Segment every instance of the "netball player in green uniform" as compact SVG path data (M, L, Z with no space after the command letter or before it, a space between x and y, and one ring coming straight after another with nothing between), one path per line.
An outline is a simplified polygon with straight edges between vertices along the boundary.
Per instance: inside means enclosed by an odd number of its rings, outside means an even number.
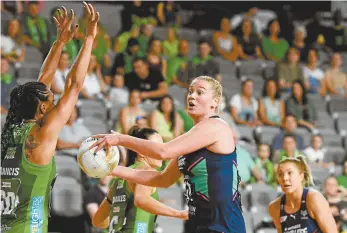
M0 211L1 223L1 232L12 233L47 233L48 229L49 202L51 190L56 176L56 170L54 158L54 154L59 133L68 120L75 106L86 75L94 40L97 30L97 23L99 19L99 14L95 12L91 5L84 3L84 7L88 9L88 18L89 22L85 40L80 52L67 77L64 91L57 105L54 104L54 97L50 89L62 51L67 42L72 39L77 27L70 29L74 19L74 13L71 9L70 19L66 10L63 6L63 14L60 9L58 16L54 18L57 28L57 38L53 45L42 66L38 81L25 83L16 87L11 93L10 106L1 137L1 207Z
M183 219L188 219L188 211L178 211L167 206L158 201L159 199L158 192L156 188L141 185L126 181L120 178L115 178L107 196L100 206L93 218L93 225L100 228L109 228L108 233L152 233L155 226L155 216L158 215L173 217ZM143 170L155 170L160 168L162 164L162 161L153 159L140 155L133 151L128 150L128 166L134 169ZM134 126L130 131L130 135L134 137L162 143L163 141L160 135L154 130L150 128L141 128Z

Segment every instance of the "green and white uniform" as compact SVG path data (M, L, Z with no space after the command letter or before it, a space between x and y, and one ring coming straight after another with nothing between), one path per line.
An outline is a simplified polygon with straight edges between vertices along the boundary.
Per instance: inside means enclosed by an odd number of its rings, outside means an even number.
M56 167L54 157L49 164L44 166L36 165L28 161L25 155L25 142L31 129L37 123L25 123L20 125L15 125L10 128L11 130L7 152L2 163L1 172L1 228L0 232L7 233L48 233L48 221L50 201L50 196L56 175Z
M109 233L152 233L155 225L156 216L143 210L134 206L134 193L130 190L128 182L120 178L115 178L112 188L113 192L112 199L112 203L110 207L110 216ZM157 190L150 196L157 200L159 199L158 191ZM129 167L134 168L138 167L143 163L136 163Z

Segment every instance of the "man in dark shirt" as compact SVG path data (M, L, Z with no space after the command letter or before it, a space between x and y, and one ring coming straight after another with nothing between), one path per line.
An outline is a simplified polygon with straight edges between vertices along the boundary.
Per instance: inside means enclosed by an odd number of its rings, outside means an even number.
M133 71L125 75L125 86L131 91L135 89L140 91L140 95L142 100L150 99L151 100L157 100L168 93L168 88L163 76L160 72L155 70L149 69L147 61L142 58L136 58L133 63Z

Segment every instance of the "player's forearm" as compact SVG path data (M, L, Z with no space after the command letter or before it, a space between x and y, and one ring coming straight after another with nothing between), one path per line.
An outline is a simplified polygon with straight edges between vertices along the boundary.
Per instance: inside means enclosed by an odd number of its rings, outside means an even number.
M145 196L147 197L136 198L134 202L135 206L144 210L147 212L151 213L151 214L164 216L171 217L180 218L181 214L181 212L170 207L158 201L151 197L149 197Z
M70 71L68 75L68 79L71 79L71 85L76 86L82 89L84 80L86 76L91 56L92 48L94 42L94 38L92 37L86 37L78 55L73 65L72 66Z
M61 41L55 41L52 46L41 68L38 81L39 81L50 87L54 78L54 75L57 69L59 60L63 49L65 45L65 43Z
M148 170L136 170L131 168L120 166L118 166L114 168L114 169L111 173L112 176L118 177L134 183L154 187L160 187L165 188L166 186L165 182L162 182L162 180L160 177L160 172L156 171Z
M109 225L109 214L110 206L108 202L104 200L97 211L92 218L92 225L99 228L103 229L108 227Z

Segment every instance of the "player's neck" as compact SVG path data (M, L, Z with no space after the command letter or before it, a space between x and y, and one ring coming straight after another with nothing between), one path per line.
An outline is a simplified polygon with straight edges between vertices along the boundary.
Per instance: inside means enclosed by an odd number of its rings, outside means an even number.
M301 205L301 201L303 192L303 188L301 187L295 190L295 191L288 194L286 194L286 205L291 207L292 208L297 208Z

